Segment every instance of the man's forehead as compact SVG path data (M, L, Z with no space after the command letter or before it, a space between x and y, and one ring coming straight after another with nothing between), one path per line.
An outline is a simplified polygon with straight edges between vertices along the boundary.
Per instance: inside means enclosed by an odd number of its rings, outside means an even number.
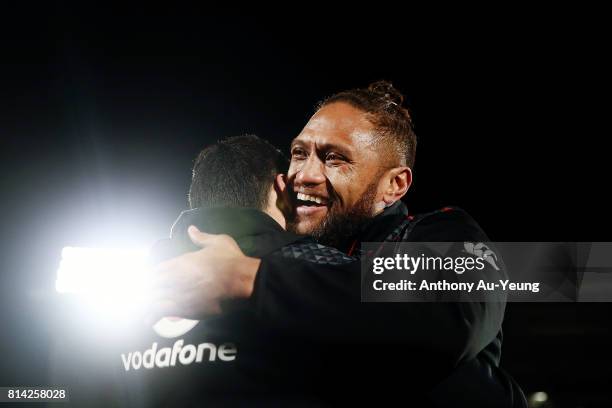
M333 103L321 109L314 115L313 115L300 134L295 138L293 142L323 144L342 145L346 147L365 147L372 144L374 126L367 119L365 113L349 105L342 103Z

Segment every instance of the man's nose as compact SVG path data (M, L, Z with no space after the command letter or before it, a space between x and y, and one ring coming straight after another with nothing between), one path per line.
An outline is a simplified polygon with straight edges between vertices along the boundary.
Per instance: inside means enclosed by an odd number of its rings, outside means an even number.
M325 182L324 165L315 155L311 155L308 159L298 171L296 175L295 184L304 186L307 185L317 185Z

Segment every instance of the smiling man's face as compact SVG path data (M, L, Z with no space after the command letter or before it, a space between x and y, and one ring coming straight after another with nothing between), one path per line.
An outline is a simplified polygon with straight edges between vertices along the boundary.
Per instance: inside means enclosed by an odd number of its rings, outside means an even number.
M379 181L387 167L383 166L381 155L376 143L375 130L373 124L366 119L366 113L343 102L336 102L323 107L311 118L302 131L293 141L291 147L291 160L287 178L291 201L294 209L292 218L289 223L290 228L297 233L313 235L317 238L324 237L334 231L339 232L357 224L364 219L372 217L376 213L375 203L381 200Z

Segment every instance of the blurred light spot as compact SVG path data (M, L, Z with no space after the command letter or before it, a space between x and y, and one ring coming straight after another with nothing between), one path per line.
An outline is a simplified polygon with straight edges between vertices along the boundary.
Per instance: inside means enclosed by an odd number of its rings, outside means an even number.
M533 394L533 400L536 402L546 402L548 399L548 394L545 392L537 392Z
M144 268L148 251L140 249L105 249L97 248L65 247L62 251L62 256L57 273L56 290L60 293L97 294L115 292L115 293L131 289L141 276Z
M76 295L80 300L82 305L91 313L90 317L94 319L102 317L115 319L133 314L135 308L140 307L147 288L147 284L145 269L148 253L147 249L124 249L65 247L62 251L62 256L57 273L56 284L56 291L63 295Z
M551 401L549 401L549 397L547 393L542 391L538 392L535 392L528 396L528 406L531 408L538 408L551 407Z

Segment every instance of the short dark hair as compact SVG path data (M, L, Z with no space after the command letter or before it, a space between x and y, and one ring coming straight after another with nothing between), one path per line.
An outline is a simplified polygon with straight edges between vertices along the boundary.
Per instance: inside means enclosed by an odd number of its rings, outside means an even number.
M412 168L414 164L416 147L416 136L410 111L402 105L405 97L388 81L378 81L371 84L366 88L360 88L339 92L325 99L318 104L317 109L318 110L329 104L337 102L344 102L366 113L368 119L374 126L385 145L391 148L389 152L398 163Z
M197 157L194 164L192 180L189 193L189 203L191 208L212 207L248 207L263 210L267 207L270 188L273 184L275 176L280 173L286 173L288 166L288 160L278 149L265 140L253 135L244 135L224 139L202 150Z

